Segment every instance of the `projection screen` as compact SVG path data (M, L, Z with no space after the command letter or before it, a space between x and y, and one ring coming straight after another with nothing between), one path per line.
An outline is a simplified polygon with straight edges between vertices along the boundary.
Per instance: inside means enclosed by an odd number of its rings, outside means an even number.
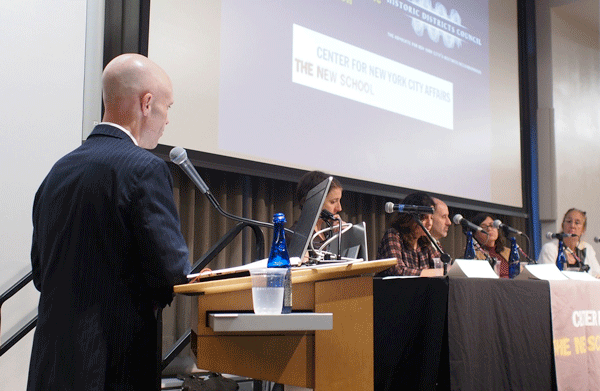
M518 208L522 207L517 27L517 1L489 0L363 0L303 0L269 1L227 0L215 1L175 0L150 2L149 57L164 67L173 79L175 100L161 144L272 165L307 170L319 169L337 176L365 181L375 189L379 185L422 190L442 195Z

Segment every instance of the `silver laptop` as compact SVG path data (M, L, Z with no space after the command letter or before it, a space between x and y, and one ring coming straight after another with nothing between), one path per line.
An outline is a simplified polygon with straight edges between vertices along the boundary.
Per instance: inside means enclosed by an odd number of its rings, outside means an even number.
M342 234L341 239L341 250L339 253L343 258L356 259L363 259L364 261L368 261L368 255L366 231L365 221L359 224L355 224L347 231ZM334 239L329 245L329 251L334 254L338 254L338 240Z

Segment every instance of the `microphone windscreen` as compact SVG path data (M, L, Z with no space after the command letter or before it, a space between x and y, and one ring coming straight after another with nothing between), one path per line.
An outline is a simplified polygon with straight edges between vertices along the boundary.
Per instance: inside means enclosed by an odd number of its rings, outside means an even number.
M388 213L393 213L394 209L394 203L392 202L387 202L385 205L385 212Z
M335 218L333 214L330 211L323 209L320 214L320 216L322 219L329 220L334 220Z
M455 224L459 225L461 221L463 218L464 217L460 214L456 214L455 216L454 214L453 220L454 224Z
M549 239L553 239L552 236L553 236L552 232L548 232L546 235L546 238Z
M600 237L594 237L594 242L599 243L600 241Z
M172 162L178 165L180 164L187 159L187 154L185 149L181 147L177 146L178 147L175 147L170 151L169 156Z
M500 228L502 224L501 220L497 219L495 221L494 219L493 226L494 228L498 229Z

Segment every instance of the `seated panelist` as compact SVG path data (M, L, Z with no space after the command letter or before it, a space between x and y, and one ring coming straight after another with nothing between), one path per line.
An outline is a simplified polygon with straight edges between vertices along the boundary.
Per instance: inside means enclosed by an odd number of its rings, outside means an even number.
M296 199L302 211L308 192L323 181L331 176L320 171L310 171L303 175L299 181L296 190ZM340 218L339 214L342 210L341 201L343 189L340 183L337 179L333 178L329 191L324 202L323 209L331 213L336 218ZM313 240L313 245L316 250L330 237L325 233L321 233ZM320 231L327 227L327 223L324 219L319 218L315 226L315 233ZM295 222L291 229L294 230Z
M487 213L478 213L470 222L481 227L487 234L479 231L474 233L474 237L477 243L475 245L475 252L477 259L484 260L493 260L495 264L500 261L500 272L499 277L504 278L509 278L509 265L508 261L510 257L510 248L506 246L506 240L502 232L493 226L494 221L494 217Z
M379 276L402 275L420 275L423 269L427 269L434 268L433 260L435 251L430 244L429 240L421 227L414 219L418 218L427 230L431 230L433 223L433 218L431 214L421 214L415 215L408 213L398 213L392 222L390 228L385 232L378 249L377 254L377 259L396 258L398 263L394 266L378 274ZM427 206L435 207L433 199L424 192L414 192L405 197L402 203L406 205Z
M447 204L441 200L437 198L432 198L435 204L434 210L434 214L432 215L433 223L431 231L431 235L440 249L444 251L440 240L447 237L449 228L452 224L449 217L449 210ZM440 258L440 254L435 247L434 249L436 258Z
M586 230L587 222L586 212L579 210L575 208L571 208L565 213L561 227L561 233L571 234L576 236L566 237L563 240L565 257L567 262L567 267L580 269L582 265L589 265L589 273L598 279L600 276L600 265L597 260L595 251L591 245L581 239ZM548 263L555 264L558 254L558 241L553 241L544 244L538 258L538 263Z

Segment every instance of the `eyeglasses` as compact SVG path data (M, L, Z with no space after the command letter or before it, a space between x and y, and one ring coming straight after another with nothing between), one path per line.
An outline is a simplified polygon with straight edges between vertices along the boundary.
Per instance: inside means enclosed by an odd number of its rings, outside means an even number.
M581 226L583 225L583 221L579 220L566 219L564 222L566 224L574 224L576 226Z
M492 225L480 225L480 226L483 230L488 231L488 230L494 228L492 229L497 229Z

